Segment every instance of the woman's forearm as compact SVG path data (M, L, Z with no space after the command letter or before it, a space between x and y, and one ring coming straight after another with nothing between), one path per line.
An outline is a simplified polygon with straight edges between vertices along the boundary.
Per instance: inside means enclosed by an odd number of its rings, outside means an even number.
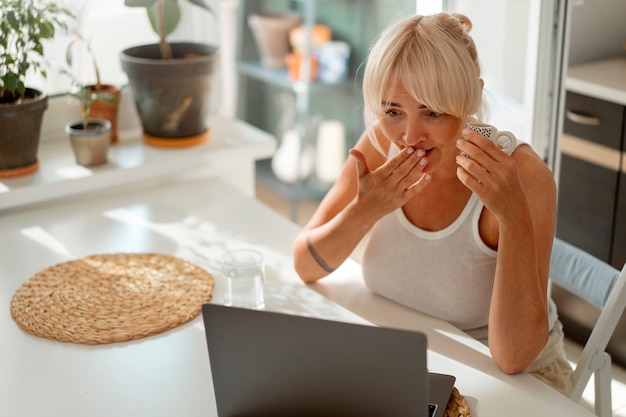
M508 373L522 372L530 365L544 346L548 336L548 324L545 282L548 278L542 277L543 272L538 262L536 238L535 233L529 232L534 230L530 214L528 213L509 227L501 224L498 251L498 261L492 297L489 324L489 343L493 358L501 369Z
M327 275L342 264L349 256L378 219L367 212L366 208L360 206L356 198L340 212L329 221L318 226L307 226L300 232L294 244L294 257L295 267L302 280L306 282L313 282Z

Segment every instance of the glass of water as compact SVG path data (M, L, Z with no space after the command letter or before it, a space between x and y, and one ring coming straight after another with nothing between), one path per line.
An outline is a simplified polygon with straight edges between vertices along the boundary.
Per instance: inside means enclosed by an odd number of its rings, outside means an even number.
M263 290L264 274L264 261L263 256L259 251L248 249L237 249L226 252L222 255L221 262L221 272L227 286L225 293L225 305L253 309L263 309L265 306Z

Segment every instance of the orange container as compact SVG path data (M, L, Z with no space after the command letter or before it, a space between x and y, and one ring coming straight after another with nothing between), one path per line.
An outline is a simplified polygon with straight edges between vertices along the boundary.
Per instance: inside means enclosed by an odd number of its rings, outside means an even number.
M301 70L305 62L305 58L297 54L291 53L285 56L285 62L287 66L288 70L289 78L293 81L301 81ZM317 59L313 56L310 57L311 62L309 82L313 82L316 80L318 71L318 63Z

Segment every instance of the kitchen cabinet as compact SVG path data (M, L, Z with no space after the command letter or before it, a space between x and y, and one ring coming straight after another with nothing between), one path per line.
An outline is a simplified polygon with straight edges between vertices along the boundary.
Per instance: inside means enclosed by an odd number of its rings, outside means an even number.
M625 157L626 129L626 56L572 67L568 72L564 127L564 131L561 143L561 161L559 177L559 190L557 228L558 237L573 244L621 270L626 258L624 243L626 239L625 201L626 197L624 175L626 171Z
M611 258L614 265L624 265L626 262L626 168L626 157L623 153L622 158L622 167L619 179L618 197L617 199L615 225L615 232L613 242ZM626 131L626 123L623 130Z
M619 57L570 67L568 71L564 127L561 143L561 159L559 178L557 227L556 236L575 245L621 270L626 260L626 76L626 57ZM582 344L586 341L599 315L598 309L555 284L552 288L552 297L557 305L560 319L563 323L566 336ZM614 362L626 367L626 318L622 317L607 348Z
M623 137L622 129L624 114L624 106L595 98L568 91L566 95L566 111L561 148L562 156L560 173L557 236L581 248L606 262L611 263L617 204Z

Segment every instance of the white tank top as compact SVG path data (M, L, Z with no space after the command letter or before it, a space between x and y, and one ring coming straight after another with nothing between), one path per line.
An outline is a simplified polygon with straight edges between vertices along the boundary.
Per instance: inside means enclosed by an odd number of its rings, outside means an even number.
M379 220L371 231L362 259L363 273L366 285L376 293L408 307L449 322L478 340L487 343L489 310L496 268L497 252L486 245L480 237L478 223L484 205L473 193L458 218L446 228L434 232L422 230L409 222L401 207ZM549 298L549 328L551 329L557 316L554 304Z
M364 251L362 265L366 284L372 291L408 307L447 321L478 339L486 339L490 303L495 273L497 252L484 244L478 233L478 222L483 205L473 193L461 214L453 223L444 229L434 232L425 231L411 224L400 208L382 218L371 231L368 243Z

